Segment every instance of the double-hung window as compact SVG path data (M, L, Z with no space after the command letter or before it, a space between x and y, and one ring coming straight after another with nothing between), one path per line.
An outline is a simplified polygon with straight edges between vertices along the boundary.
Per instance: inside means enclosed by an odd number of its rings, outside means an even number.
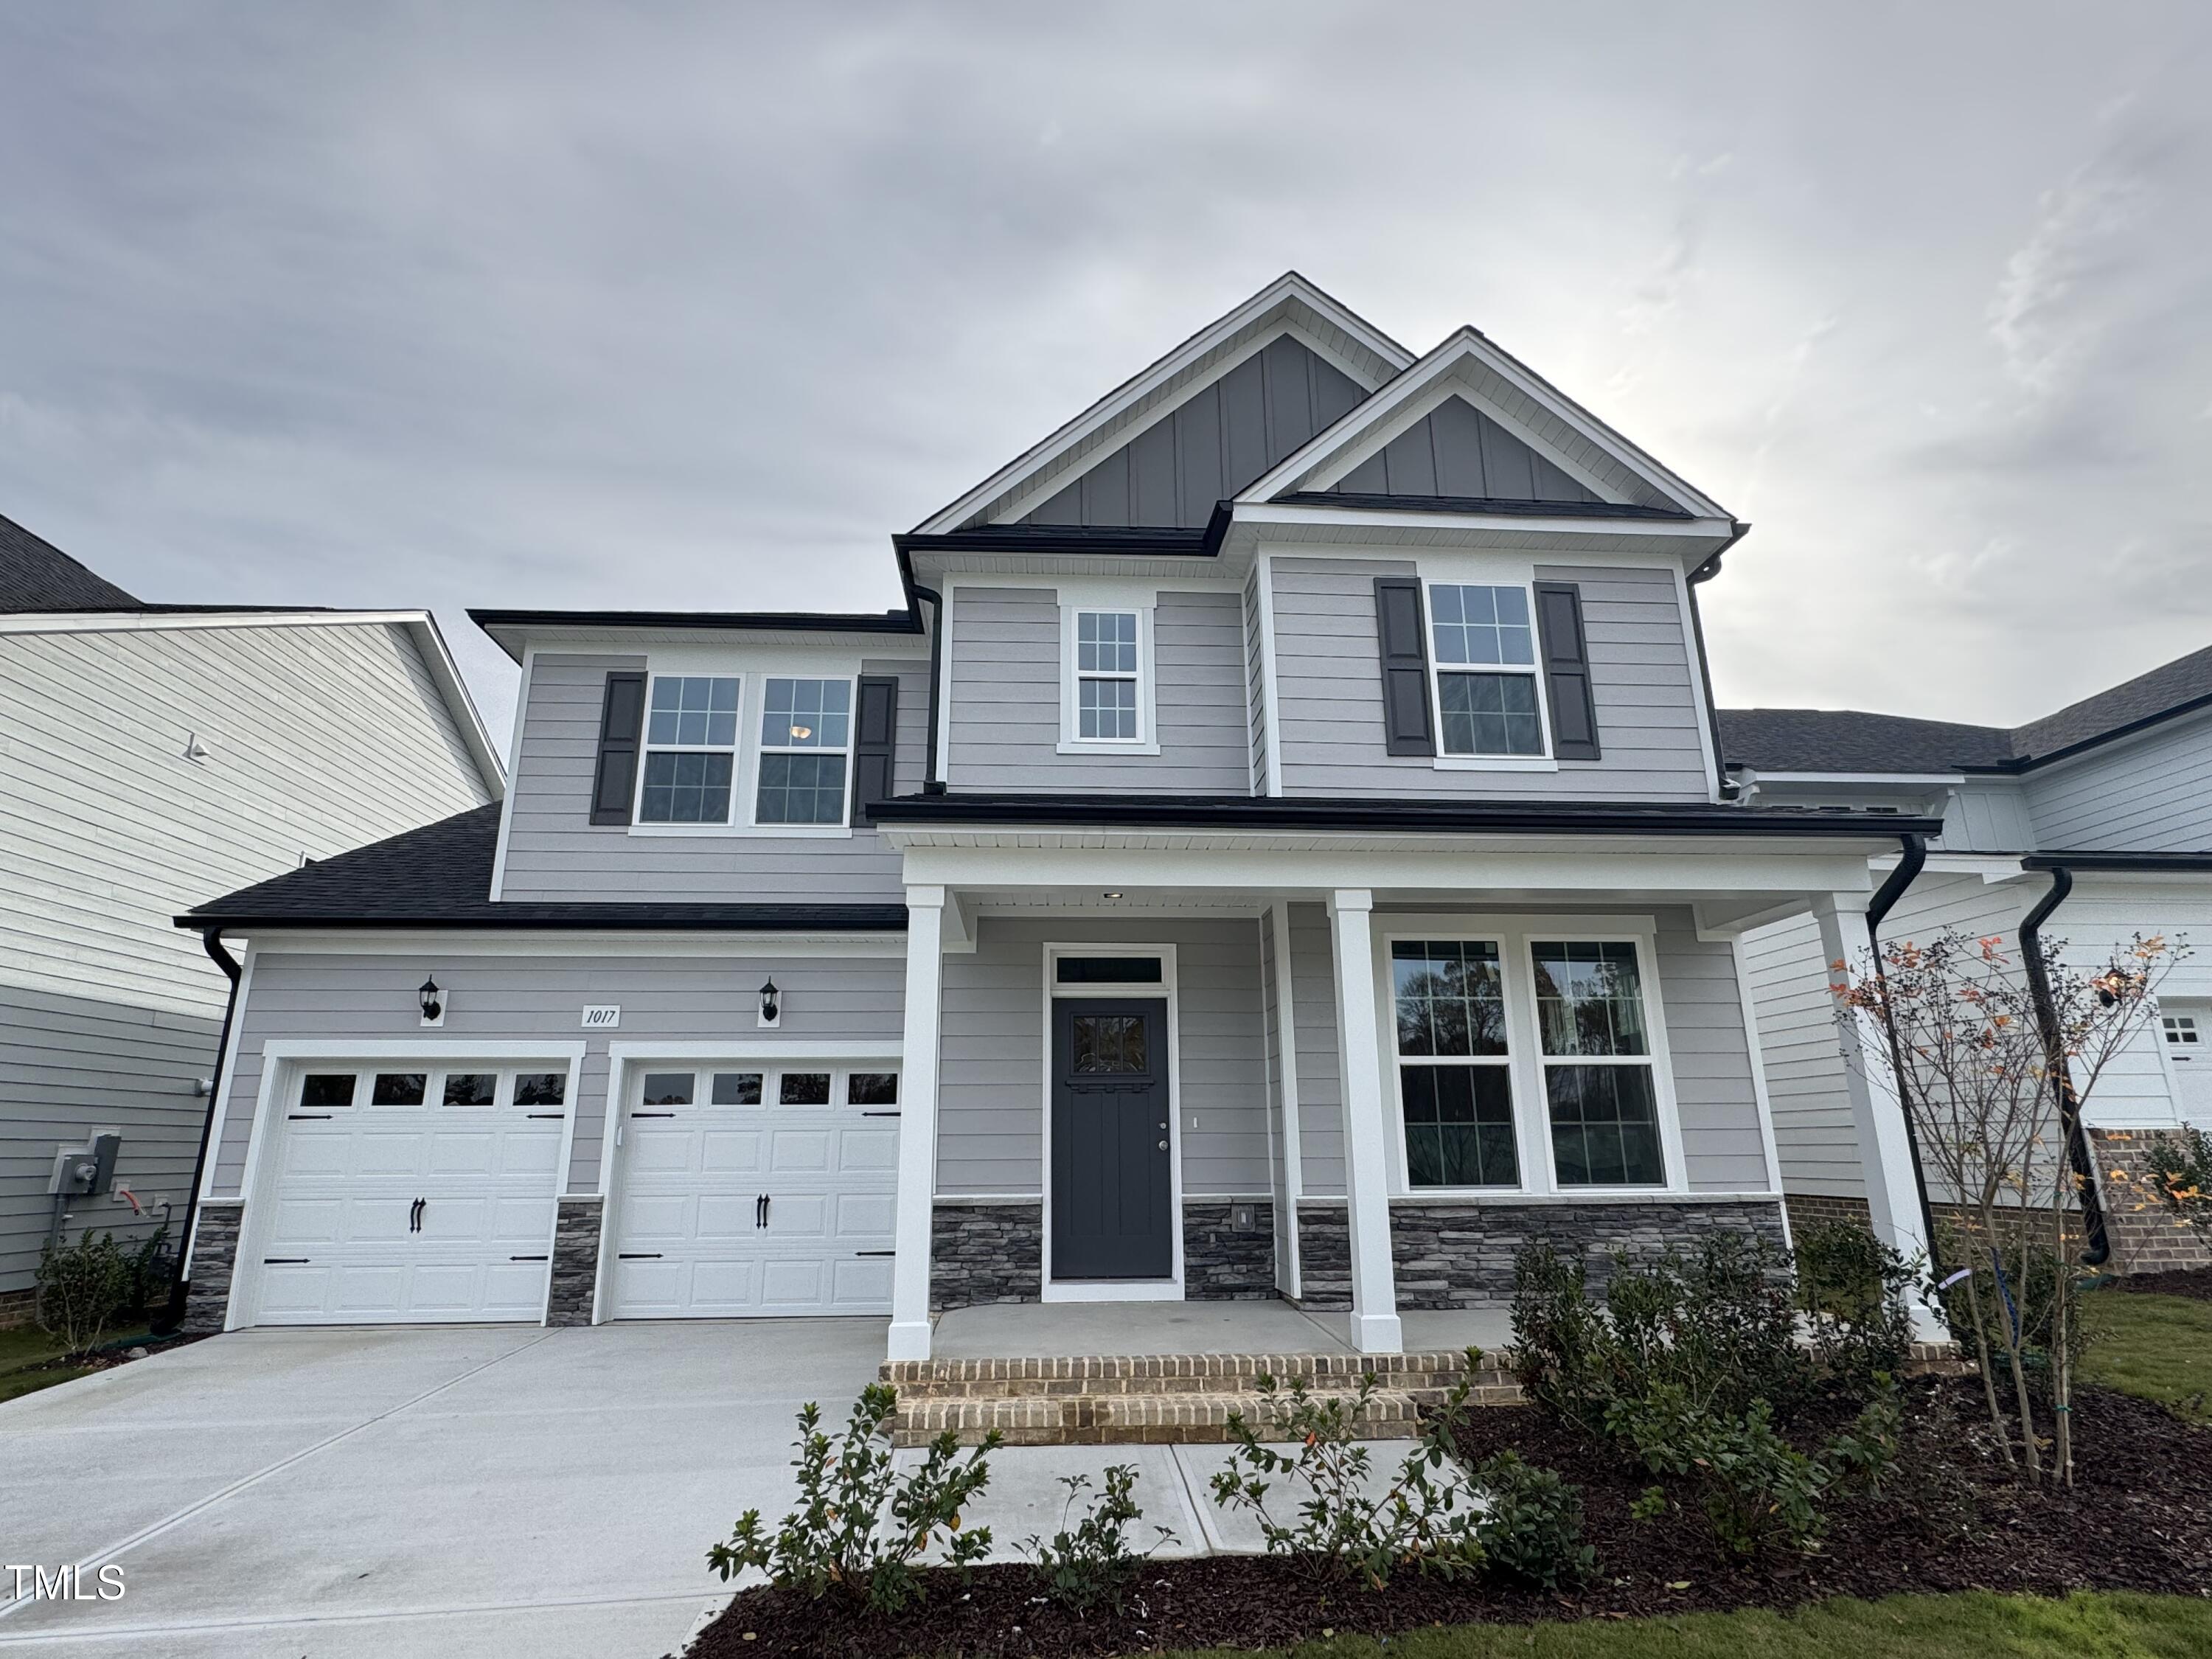
M1547 753L1537 678L1534 632L1528 589L1518 586L1432 583L1428 589L1443 754L1451 756L1540 758Z
M637 813L639 823L724 824L730 821L732 783L736 764L739 681L733 677L659 675L653 677L646 726L646 753Z
M1636 945L1627 942L1538 942L1530 943L1541 1060L1557 1181L1562 1186L1663 1186L1666 1181L1652 1053Z
M1391 947L1400 1085L1403 1112L1407 1184L1412 1188L1514 1187L1519 1181L1501 951L1497 942L1480 940L1399 941Z
M849 679L770 678L764 684L755 822L759 824L841 825L846 822L853 684Z
M1135 611L1081 610L1074 614L1076 737L1084 741L1136 743L1141 740L1139 614Z

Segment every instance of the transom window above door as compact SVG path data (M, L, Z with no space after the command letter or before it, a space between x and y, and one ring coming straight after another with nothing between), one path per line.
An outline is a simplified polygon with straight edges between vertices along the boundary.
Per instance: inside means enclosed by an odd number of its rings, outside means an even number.
M1535 637L1528 590L1519 586L1433 583L1427 587L1442 752L1450 756L1540 758L1547 753L1536 670Z

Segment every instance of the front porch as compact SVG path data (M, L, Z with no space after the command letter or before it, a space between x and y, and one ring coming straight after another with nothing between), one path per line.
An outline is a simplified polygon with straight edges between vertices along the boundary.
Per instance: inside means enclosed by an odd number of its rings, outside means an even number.
M1504 1345L1515 1254L1540 1242L1588 1260L1599 1283L1615 1254L1644 1257L1718 1230L1788 1237L1737 935L1789 909L1812 910L1838 943L1864 918L1868 836L1296 836L911 829L891 825L910 883L890 1368L945 1362L907 1380L966 1400L980 1382L1077 1382L1103 1361L1117 1382L1148 1375L1128 1360L1255 1357L1327 1373L1331 1358L1447 1354ZM1869 1186L1882 1194L1875 1225L1907 1253L1921 1242L1899 1124L1883 1128L1877 1073L1866 1080ZM1443 1386L1439 1367L1414 1367L1413 1387ZM1755 815L1714 810L1711 818L1751 827ZM1051 1376L988 1368L1056 1364Z

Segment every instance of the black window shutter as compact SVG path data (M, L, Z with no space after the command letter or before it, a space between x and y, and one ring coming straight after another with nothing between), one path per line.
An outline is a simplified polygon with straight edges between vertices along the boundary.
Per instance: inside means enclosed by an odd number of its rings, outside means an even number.
M1534 586L1542 661L1553 729L1554 755L1560 760L1594 761L1601 758L1579 589L1574 583L1539 581Z
M858 719L854 748L856 772L856 802L861 818L866 819L869 808L890 799L893 795L898 681L894 676L863 676L860 678Z
M606 675L590 819L592 825L628 825L631 818L646 696L647 674L641 672L611 672Z
M1416 578L1376 577L1374 582L1383 693L1386 751L1392 756L1432 756L1435 751L1430 708L1425 634L1419 582Z

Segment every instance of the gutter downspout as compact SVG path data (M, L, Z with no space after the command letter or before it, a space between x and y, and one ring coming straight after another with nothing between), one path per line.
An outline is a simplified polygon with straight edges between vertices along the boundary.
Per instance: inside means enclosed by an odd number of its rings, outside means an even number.
M1901 860L1871 898L1865 915L1875 980L1884 987L1883 1015L1892 1066L1899 1081L1899 1103L1923 1231L1932 1263L1936 1234L1912 1111L1902 1091L1905 1073L1901 1042L1887 999L1879 927L1924 866L1928 850L1925 838L1915 831L1900 836Z
M242 975L242 965L223 948L221 927L210 927L202 934L204 950L227 976L230 988L180 1235L177 1242L174 1272L167 1305L150 1324L155 1334L166 1336L174 1332L183 1321L188 1289L186 1267L220 1091L224 1081Z
M918 599L926 599L932 607L930 637L930 684L927 713L923 793L939 796L945 793L945 782L937 775L940 713L939 708L943 642L943 600L939 591L914 583L911 590Z
M2063 866L2050 866L2051 888L2021 922L2018 935L2034 1011L2044 1044L2046 1069L2051 1077L2069 1158L2075 1173L2087 1247L2079 1259L2085 1267L2102 1266L2112 1255L2100 1199L2081 1121L2081 1115L2042 950L2041 927L2072 892L2073 873Z
M1705 642L1696 588L1719 574L1723 555L1747 533L1750 526L1736 520L1729 540L1687 574L1686 581L1692 634L1716 770L1716 787L1720 799L1734 799L1736 787L1727 776L1726 762Z

